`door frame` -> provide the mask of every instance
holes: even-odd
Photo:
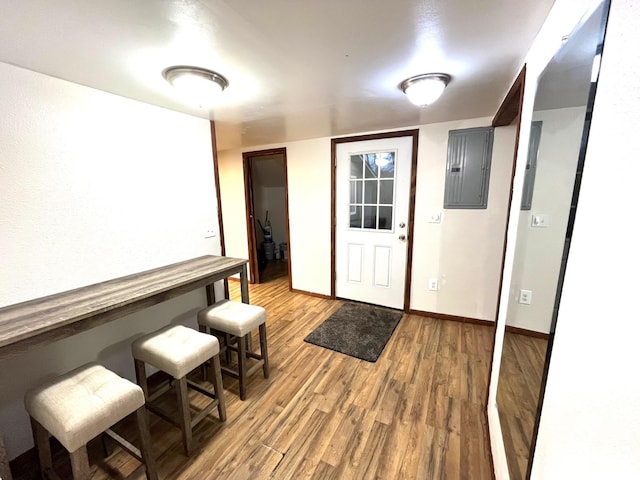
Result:
[[[212,154],[214,174],[214,179],[216,194],[216,204],[219,233],[221,253],[221,257],[226,255],[225,237],[224,234],[222,206],[219,170],[219,165],[217,149],[217,141],[215,124],[214,120],[210,120],[210,129],[212,149]],[[207,288],[206,291],[208,304],[211,305],[216,302],[212,291]],[[223,285],[225,298],[229,298],[229,290],[228,279],[224,278]]]
[[[403,310],[408,314],[410,307],[410,301],[412,265],[414,222],[417,168],[418,147],[419,129],[408,130],[335,138],[331,138],[331,295],[331,299],[336,299],[336,180],[336,171],[337,161],[336,150],[338,144],[403,137],[412,137],[411,171],[410,182],[408,227],[407,232],[408,237],[407,248],[407,262],[405,270],[405,285]]]
[[[282,155],[283,160],[285,200],[285,217],[286,234],[288,254],[288,275],[289,291],[292,287],[291,268],[291,252],[289,218],[288,191],[287,156],[286,147],[265,150],[246,152],[242,152],[243,160],[244,183],[245,191],[245,204],[248,246],[249,265],[250,274],[249,283],[253,284],[260,283],[260,279],[258,261],[258,248],[255,230],[255,216],[253,198],[253,177],[252,164],[251,160],[257,157],[262,157],[276,155]]]

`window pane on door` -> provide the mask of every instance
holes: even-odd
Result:
[[[350,228],[362,228],[362,206],[351,206],[350,215]]]
[[[351,155],[351,160],[350,179],[359,179],[363,178],[363,159],[361,155]]]
[[[379,159],[378,163],[380,167],[380,178],[395,178],[395,152],[383,152],[379,154]]]
[[[364,180],[364,204],[378,204],[378,180]]]
[[[350,183],[350,204],[362,204],[362,196],[363,180],[352,180]]]
[[[383,230],[392,230],[393,221],[392,217],[393,211],[393,207],[389,206],[379,206],[379,220],[378,229]]]
[[[393,205],[393,194],[394,180],[392,179],[390,180],[380,180],[380,197],[379,204]]]
[[[395,188],[395,167],[396,151],[383,151],[350,155],[351,166],[349,207],[350,211],[350,228],[393,231],[394,192]]]
[[[376,161],[376,154],[369,153],[364,155],[365,159],[366,159],[365,164],[365,178],[378,178],[378,167]]]
[[[364,213],[363,218],[363,228],[376,229],[377,225],[377,207],[373,206],[365,206],[363,210]]]

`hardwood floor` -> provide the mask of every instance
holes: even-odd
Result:
[[[285,260],[271,260],[266,262],[263,268],[260,273],[260,277],[261,283],[267,283],[280,278],[284,276],[288,276],[288,262]]]
[[[505,333],[502,362],[499,377],[497,399],[500,421],[511,480],[525,480],[529,457],[530,447],[536,415],[548,340],[506,331]]]
[[[270,378],[266,381],[258,371],[249,382],[246,402],[238,399],[236,381],[225,379],[228,420],[222,424],[213,415],[194,428],[195,452],[190,459],[183,455],[179,430],[151,415],[151,431],[160,477],[166,479],[252,479],[488,479],[492,478],[485,417],[485,402],[493,335],[491,327],[405,315],[377,363],[363,361],[304,342],[303,338],[343,303],[289,292],[286,276],[269,283],[251,286],[251,302],[266,307],[271,368]],[[95,479],[121,478],[135,469],[138,463],[117,449],[106,459],[101,458],[100,449],[94,447]],[[239,298],[239,282],[230,282],[231,298]],[[132,478],[143,479],[145,474],[139,470]]]

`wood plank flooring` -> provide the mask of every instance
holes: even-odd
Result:
[[[499,377],[497,399],[500,421],[511,480],[525,480],[538,402],[548,340],[527,336],[511,332],[505,332],[502,362]]]
[[[304,337],[336,310],[343,302],[288,292],[287,276],[266,284],[251,286],[251,302],[266,307],[271,367],[271,377],[266,381],[258,371],[248,385],[247,401],[238,400],[236,380],[224,378],[228,418],[223,425],[213,415],[194,428],[195,452],[190,459],[183,455],[179,431],[151,414],[151,430],[160,478],[209,480],[228,479],[246,480],[271,479],[492,479],[485,415],[485,402],[493,335],[492,327],[438,320],[412,315],[404,315],[383,354],[374,364],[303,342]],[[138,463],[116,448],[108,458],[101,458],[100,448],[93,448],[95,479],[121,478],[135,470]],[[239,282],[230,282],[231,298],[239,298]],[[138,471],[131,478],[144,480],[144,472]],[[126,421],[120,428],[132,430]],[[194,393],[194,405],[200,406]],[[36,478],[25,474],[22,478]]]
[[[271,260],[266,262],[263,268],[260,273],[260,277],[261,283],[267,283],[284,276],[288,276],[288,268],[289,268],[287,260]]]

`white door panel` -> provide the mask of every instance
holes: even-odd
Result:
[[[336,293],[338,297],[400,309],[404,306],[405,279],[407,256],[407,233],[413,137],[399,137],[395,138],[342,143],[336,145]]]
[[[391,288],[391,274],[392,266],[391,261],[392,257],[391,252],[391,247],[375,245],[374,248],[374,285],[377,287],[382,287]]]
[[[360,244],[348,244],[348,270],[347,279],[349,282],[360,283],[362,282],[363,274],[363,261],[364,245]]]

